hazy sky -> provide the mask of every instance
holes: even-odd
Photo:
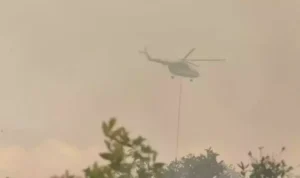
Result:
[[[11,0],[0,2],[0,78],[1,82],[0,97],[0,123],[4,132],[0,137],[0,175],[22,178],[31,177],[48,177],[53,174],[62,174],[65,168],[77,173],[98,159],[98,153],[104,149],[102,141],[101,122],[115,115],[121,124],[127,127],[135,134],[141,134],[149,139],[151,144],[159,151],[161,159],[165,161],[173,159],[175,155],[176,122],[179,86],[179,79],[172,80],[166,67],[146,61],[137,51],[146,45],[153,56],[172,59],[183,57],[192,47],[197,49],[190,57],[197,58],[228,58],[226,63],[203,63],[199,69],[201,77],[191,83],[187,79],[183,83],[180,142],[180,154],[201,153],[203,149],[212,146],[226,162],[234,164],[241,160],[247,160],[246,155],[249,149],[255,150],[259,146],[263,145],[271,152],[277,152],[284,144],[287,148],[286,159],[294,165],[300,163],[300,132],[299,127],[300,81],[299,77],[300,37],[300,0],[283,1],[271,0],[238,1],[234,0],[221,1],[211,0],[125,0],[121,1],[87,0]]]

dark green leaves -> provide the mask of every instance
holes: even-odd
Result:
[[[141,146],[142,153],[143,152],[147,154],[153,153],[152,152],[152,150],[150,146]]]
[[[117,137],[121,137],[121,135],[123,131],[124,128],[119,128],[117,129],[111,133],[112,134],[108,136],[112,139],[117,139]]]
[[[111,168],[110,168],[106,166],[100,166],[96,163],[94,163],[92,167],[93,168],[89,167],[86,169],[84,169],[84,173],[86,178],[112,178],[114,177],[112,172]]]
[[[104,141],[106,146],[109,151],[112,151],[111,144],[108,140],[106,140]]]
[[[245,176],[246,172],[250,172],[250,178],[256,178],[260,177],[271,178],[283,177],[289,173],[293,168],[291,166],[287,166],[284,160],[278,161],[273,157],[272,158],[268,155],[264,156],[262,156],[258,159],[253,156],[252,152],[249,152],[248,155],[252,160],[254,160],[251,164],[251,168],[250,170],[246,170],[247,166],[244,166],[244,164],[238,164],[238,165],[242,171],[241,172],[242,175]],[[281,153],[285,150],[285,146],[282,150],[281,148]],[[262,151],[263,147],[259,147],[259,150]]]
[[[157,175],[162,175],[163,163],[156,163],[157,152],[153,150],[150,146],[145,144],[146,139],[140,136],[134,138],[130,137],[129,132],[123,127],[117,127],[117,122],[116,118],[112,118],[107,122],[102,122],[102,128],[104,135],[106,138],[104,141],[108,151],[99,153],[100,157],[105,160],[109,162],[107,165],[100,167],[98,165],[94,165],[92,168],[88,168],[84,170],[86,178],[139,178],[137,177],[146,178],[162,178]]]
[[[140,136],[138,137],[132,141],[132,144],[136,146],[141,145],[146,139]]]
[[[156,151],[153,151],[153,153],[152,158],[155,163],[158,153]]]
[[[109,121],[109,122],[108,126],[110,130],[112,130],[116,123],[116,118],[111,118]]]
[[[153,166],[154,169],[162,169],[163,168],[165,164],[163,163],[154,163]]]
[[[99,153],[100,157],[106,160],[110,160],[110,161],[114,159],[114,156],[110,153],[100,153],[100,155]]]
[[[120,165],[120,170],[118,170],[122,173],[126,173],[130,174],[132,168],[132,164],[128,163],[124,163]]]
[[[105,136],[109,136],[110,135],[109,131],[110,131],[106,123],[104,121],[102,124],[102,130]]]
[[[223,175],[223,173],[226,169],[225,164],[221,163],[217,160],[217,156],[218,154],[211,149],[213,148],[210,148],[205,150],[206,154],[196,155],[190,154],[184,157],[183,157],[179,160],[174,161],[166,167],[166,170],[164,174],[164,178],[211,178],[217,176],[215,177],[229,178],[229,176]]]

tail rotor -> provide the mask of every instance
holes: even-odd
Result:
[[[144,47],[144,50],[139,50],[139,53],[142,54],[148,54],[147,47]]]

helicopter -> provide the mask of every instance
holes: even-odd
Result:
[[[200,75],[196,68],[194,67],[198,67],[200,66],[196,64],[191,61],[223,61],[226,59],[187,59],[191,54],[192,53],[194,52],[195,48],[193,48],[182,58],[176,61],[172,61],[164,60],[159,58],[155,58],[151,57],[147,50],[146,46],[142,52],[141,50],[138,52],[144,55],[145,55],[148,60],[153,62],[160,63],[160,64],[168,66],[168,68],[172,75],[171,77],[173,80],[175,76],[179,76],[187,78],[190,78],[191,83],[193,80],[194,79],[200,76]]]

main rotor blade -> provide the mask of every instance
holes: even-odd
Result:
[[[226,59],[188,59],[188,61],[226,61]]]
[[[186,62],[197,67],[199,67],[199,65],[197,65],[191,62],[188,61]]]
[[[196,49],[194,48],[192,49],[186,54],[182,60],[186,60],[189,55]]]

